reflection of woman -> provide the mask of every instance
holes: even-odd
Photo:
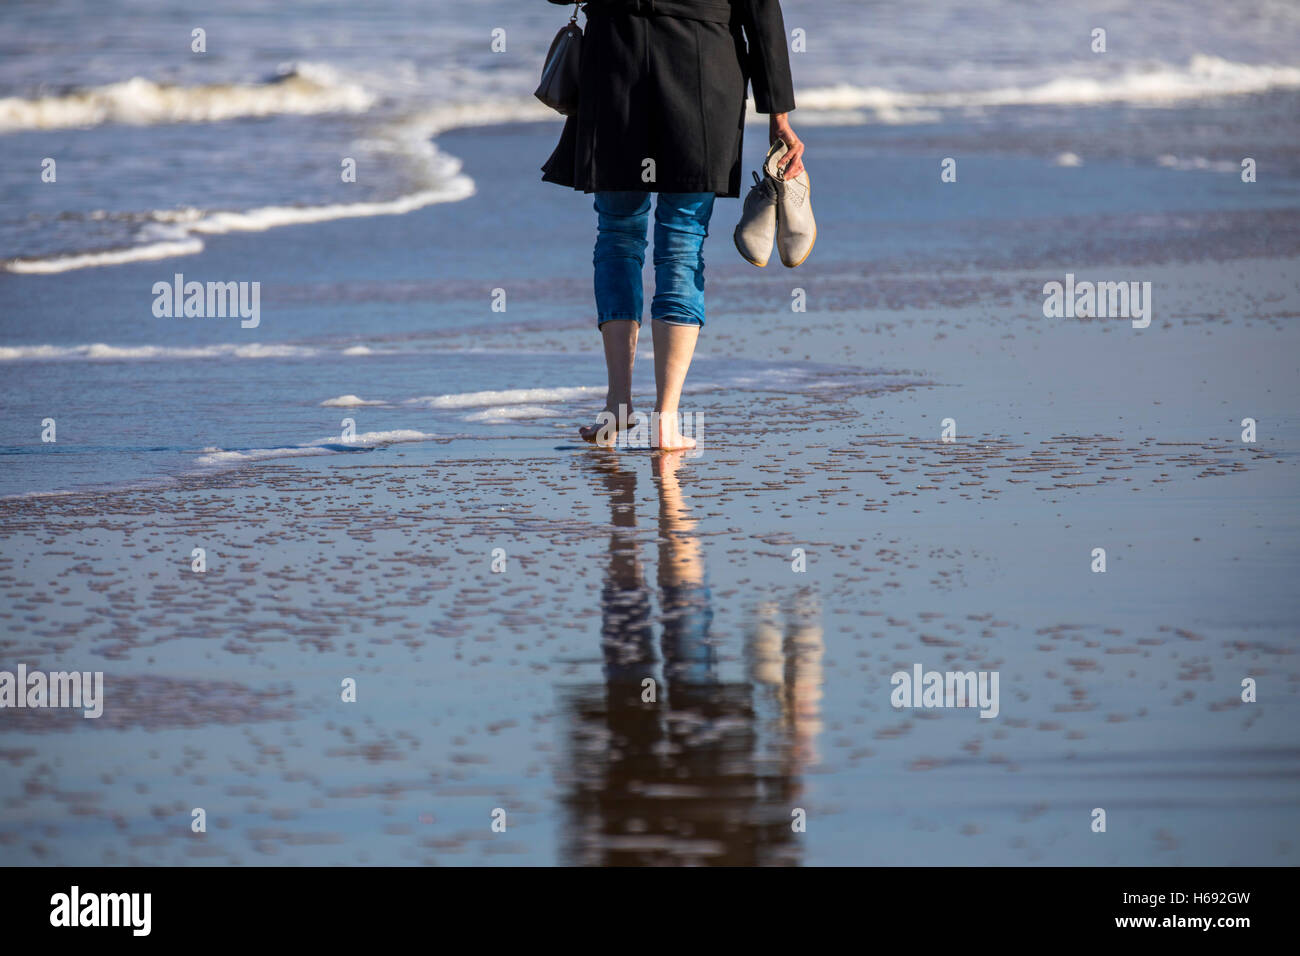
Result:
[[[716,658],[708,637],[712,613],[705,581],[702,545],[692,532],[696,523],[687,513],[676,472],[681,462],[682,452],[658,454],[652,463],[660,494],[658,583],[661,592],[663,673],[665,692],[676,686],[683,695],[687,684],[709,685],[716,682]],[[612,527],[608,564],[602,588],[602,640],[607,680],[640,694],[642,679],[652,676],[655,658],[650,620],[650,598],[644,582],[635,534],[636,474],[622,469],[616,454],[608,453],[595,460],[610,502]]]
[[[785,177],[791,180],[801,172],[803,145],[790,127],[787,114],[795,105],[780,0],[593,0],[585,5],[588,18],[583,44],[578,113],[567,120],[559,145],[543,167],[545,180],[595,194],[598,229],[594,255],[597,325],[603,337],[609,385],[605,409],[618,418],[620,404],[630,413],[632,368],[643,309],[642,273],[652,193],[658,193],[654,242],[655,290],[651,308],[657,390],[658,433],[650,439],[660,448],[688,448],[696,442],[681,435],[677,417],[680,395],[705,316],[702,248],[717,196],[736,197],[739,193],[746,85],[751,82],[758,111],[770,114],[770,139],[786,142]],[[583,437],[594,442],[601,429],[583,428]]]
[[[602,639],[604,684],[569,691],[572,837],[568,844],[571,862],[593,864],[692,862],[749,865],[795,862],[798,854],[789,815],[798,798],[798,762],[780,754],[761,753],[754,703],[755,689],[748,681],[722,681],[709,635],[712,617],[703,550],[677,476],[684,452],[659,455],[654,466],[659,503],[658,579],[662,612],[661,673],[657,673],[649,606],[636,538],[636,474],[622,469],[617,452],[599,452],[591,458],[610,504],[612,529],[608,562],[602,587]],[[779,663],[764,696],[777,697],[782,680]],[[646,696],[643,680],[655,680],[653,698]],[[777,729],[788,724],[776,716]]]

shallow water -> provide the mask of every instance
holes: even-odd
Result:
[[[0,311],[7,319],[0,351],[0,402],[15,413],[0,419],[1,495],[158,480],[218,463],[213,454],[296,455],[341,442],[344,417],[352,419],[365,448],[388,436],[551,436],[571,429],[600,401],[603,372],[598,354],[573,345],[590,335],[590,198],[537,183],[532,165],[555,133],[547,123],[459,131],[444,138],[493,188],[469,199],[396,217],[336,221],[261,234],[220,236],[203,256],[47,275],[0,275]],[[1297,248],[1292,224],[1300,174],[1284,165],[1294,133],[1270,119],[1294,93],[1251,99],[1254,140],[1270,158],[1268,184],[1244,184],[1231,171],[1172,168],[1157,161],[1168,149],[1196,155],[1207,146],[1162,139],[1126,109],[1097,108],[1076,131],[1058,130],[1048,145],[1033,138],[1035,108],[911,132],[859,126],[818,128],[819,255],[796,275],[748,269],[731,254],[727,224],[738,203],[722,202],[707,246],[710,334],[740,335],[736,348],[702,351],[690,388],[700,394],[757,388],[802,391],[866,374],[877,384],[934,382],[934,373],[901,356],[882,364],[850,329],[842,348],[862,357],[848,370],[833,352],[817,363],[797,348],[759,360],[745,357],[744,336],[773,334],[753,317],[788,312],[794,289],[803,289],[812,318],[863,308],[965,308],[981,302],[1022,315],[1041,309],[1041,283],[1084,268],[1107,269],[1102,278],[1141,278],[1152,263],[1176,259],[1287,255]],[[258,281],[261,310],[256,328],[242,328],[240,318],[156,317],[154,283]],[[1152,141],[1136,156],[1086,153],[1085,166],[1063,168],[1052,160],[1057,150],[1085,151],[1099,128],[1136,132]],[[1179,110],[1183,129],[1222,129],[1233,110],[1212,104]],[[937,181],[933,138],[963,156],[956,185]],[[44,419],[53,417],[65,441],[54,445],[35,442]],[[989,150],[994,125],[1003,131],[997,152]]]

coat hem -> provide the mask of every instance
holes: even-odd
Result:
[[[639,181],[629,184],[603,184],[597,187],[587,184],[577,184],[544,174],[541,181],[565,187],[588,194],[606,191],[619,191],[657,193],[661,192],[672,193],[707,192],[712,193],[719,198],[739,198],[739,190],[733,190],[728,187],[720,188],[713,183],[703,182],[691,182],[675,183],[671,189],[662,189]]]

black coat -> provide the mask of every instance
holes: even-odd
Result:
[[[752,82],[758,112],[788,112],[795,107],[784,24],[779,0],[593,0],[585,5],[587,20],[583,41],[578,113],[567,119],[559,144],[543,168],[543,180],[585,191],[711,192],[728,198],[740,195],[742,141],[747,83]]]

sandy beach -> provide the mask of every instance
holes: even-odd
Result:
[[[807,122],[819,245],[799,270],[750,268],[730,245],[739,202],[721,200],[707,248],[709,315],[682,407],[704,418],[699,455],[593,449],[576,438],[604,397],[590,291],[591,198],[540,184],[537,168],[559,133],[554,121],[473,125],[440,133],[436,147],[472,177],[472,194],[404,212],[205,235],[197,254],[47,274],[0,272],[0,669],[103,671],[103,716],[56,708],[0,710],[0,860],[7,864],[174,865],[278,864],[1295,865],[1300,859],[1297,643],[1300,244],[1294,88],[1162,105],[1097,102],[1060,121],[1060,104],[957,110],[931,122]],[[261,282],[261,320],[155,318],[151,287],[174,276]],[[914,669],[999,674],[998,711],[893,706],[893,675]],[[1044,285],[1078,281],[1151,283],[1151,319],[1044,316]],[[654,398],[647,334],[633,391],[647,409]],[[1258,157],[1260,181],[1242,182],[1238,154]],[[959,161],[957,183],[939,180],[941,158]],[[750,127],[745,156],[761,156],[761,131]],[[57,443],[40,442],[42,419],[57,420]]]

